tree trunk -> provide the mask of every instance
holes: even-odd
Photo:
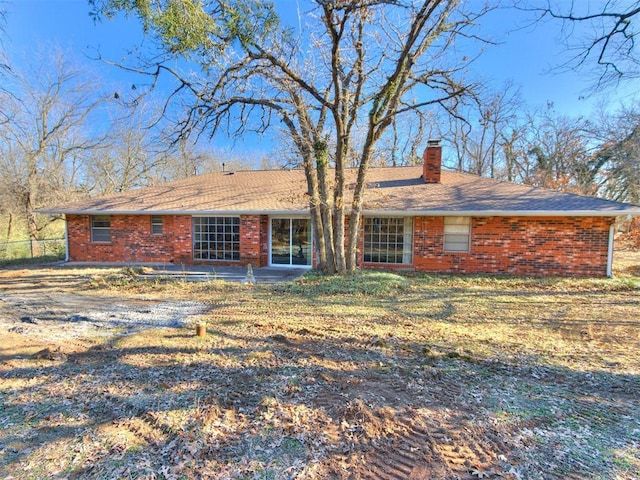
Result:
[[[7,235],[7,242],[10,241],[11,235],[12,235],[13,221],[13,214],[9,212],[8,216]]]
[[[333,227],[336,270],[338,274],[342,275],[347,273],[347,267],[345,255],[345,211],[344,200],[345,182],[344,161],[346,153],[345,137],[340,135],[337,141],[338,145],[336,149],[335,170],[334,202],[333,209]]]
[[[27,213],[27,220],[30,243],[31,257],[34,258],[40,256],[40,250],[38,242],[39,238],[39,232],[37,226],[36,217],[33,209],[29,209]]]
[[[29,188],[25,198],[26,202],[25,206],[28,231],[30,241],[31,257],[34,258],[40,256],[39,246],[37,242],[39,238],[39,232],[36,217],[34,210],[36,208],[37,188],[37,184],[38,180],[36,174],[30,174],[28,181]]]
[[[359,244],[362,209],[364,198],[364,194],[366,187],[366,175],[368,167],[369,159],[364,160],[362,158],[356,183],[354,187],[354,194],[349,222],[349,229],[347,243],[347,273],[354,273],[357,267],[357,253]]]
[[[325,245],[326,261],[324,269],[325,273],[336,273],[337,267],[334,243],[333,220],[333,212],[330,191],[328,184],[329,169],[328,166],[328,156],[325,148],[323,157],[318,157],[318,152],[316,153],[317,161],[317,168],[320,203],[319,207],[322,226],[323,228],[323,244]]]

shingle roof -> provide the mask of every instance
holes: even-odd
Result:
[[[563,193],[552,190],[499,181],[462,173],[443,171],[440,184],[425,184],[421,177],[422,166],[413,167],[373,168],[369,170],[364,209],[365,213],[390,214],[410,213],[432,215],[544,215],[603,216],[640,215],[640,206],[621,203],[590,197]],[[293,213],[307,213],[309,200],[304,172],[300,170],[222,172],[202,175],[151,187],[128,191],[124,193],[81,201],[41,210],[47,213],[85,214],[171,214],[212,215],[262,213],[274,214]],[[348,171],[347,176],[355,181],[355,171]]]

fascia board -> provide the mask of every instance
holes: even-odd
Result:
[[[640,216],[640,209],[624,209],[620,210],[492,210],[462,210],[458,211],[444,210],[363,210],[363,215],[392,216],[460,216],[483,217],[511,216],[546,217],[573,216],[578,217],[606,217],[629,216]],[[203,216],[268,215],[272,216],[283,215],[310,215],[309,210],[275,210],[271,211],[259,210],[247,210],[243,211],[227,210],[194,211],[190,210],[181,211],[173,210],[97,210],[60,210],[38,209],[36,213],[55,214],[96,215],[180,215]]]
[[[363,215],[395,216],[458,216],[481,217],[495,217],[500,216],[511,217],[516,216],[539,217],[558,217],[562,216],[583,217],[606,217],[629,216],[640,216],[640,209],[635,210],[531,210],[524,210],[520,211],[508,210],[463,210],[459,211],[443,210],[416,211],[402,210],[393,211],[385,210],[367,210],[363,211]]]
[[[253,211],[249,210],[245,211],[238,211],[218,210],[204,211],[200,210],[196,211],[184,210],[186,211],[166,210],[63,210],[37,209],[36,213],[51,214],[80,215],[179,215],[202,216],[227,216],[250,215],[268,215],[272,216],[279,215],[309,215],[309,210],[287,210],[269,211],[259,210]]]

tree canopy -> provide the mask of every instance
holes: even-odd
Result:
[[[319,264],[324,271],[352,272],[356,266],[356,248],[367,174],[378,143],[398,118],[438,106],[453,112],[456,103],[473,96],[478,86],[464,76],[474,42],[480,41],[475,24],[491,7],[482,4],[477,11],[468,11],[468,2],[437,0],[417,2],[317,0],[304,14],[298,11],[299,28],[286,27],[271,1],[252,2],[208,0],[92,0],[96,14],[109,17],[120,11],[138,15],[146,31],[155,39],[164,54],[149,59],[142,69],[154,77],[167,73],[178,82],[168,101],[182,102],[183,114],[177,125],[176,136],[214,134],[222,128],[238,135],[248,130],[262,132],[275,127],[281,129],[306,172]],[[357,180],[349,191],[345,173],[347,167],[357,168]],[[176,58],[199,64],[199,72],[181,67]]]

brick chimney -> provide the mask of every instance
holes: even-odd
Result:
[[[424,162],[423,165],[423,178],[426,183],[440,183],[441,175],[441,165],[442,149],[439,139],[431,139],[433,140],[428,140],[427,147],[424,152],[423,157]]]

